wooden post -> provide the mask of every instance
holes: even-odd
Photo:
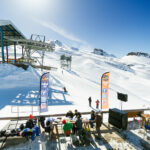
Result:
[[[59,138],[59,134],[57,124],[55,124],[56,133],[57,137],[58,140]]]
[[[41,126],[40,128],[41,124],[40,126],[39,116],[37,119],[38,121],[38,125],[40,133],[41,133]]]

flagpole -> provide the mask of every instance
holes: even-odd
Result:
[[[102,108],[106,109],[105,107],[108,107],[108,86],[109,86],[109,72],[106,72],[101,76],[101,110],[102,110]],[[106,102],[105,102],[106,104],[105,105],[107,104],[107,106],[103,106],[103,96],[102,95],[103,95],[103,88],[105,87],[105,88],[107,88],[107,92],[104,91],[105,92],[104,94],[106,94],[107,97],[105,98],[106,99]],[[108,86],[106,86],[105,84],[103,85],[103,80],[104,80],[104,82],[108,82],[107,84],[108,84]],[[105,79],[104,75],[107,77],[108,77],[108,79]],[[108,74],[107,76],[106,74]],[[104,78],[104,79],[103,78]],[[108,80],[108,81],[107,81]],[[105,86],[104,86],[105,85]]]
[[[100,96],[101,102],[101,111],[102,109],[102,80],[103,74],[101,77],[101,98]]]
[[[39,104],[38,108],[39,114],[38,120],[38,124],[40,132],[41,133],[40,123],[39,119],[40,121],[40,109],[41,97],[41,81],[42,77],[41,75],[40,81],[40,85],[39,98],[38,102]]]

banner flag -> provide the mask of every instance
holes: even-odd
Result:
[[[107,72],[103,74],[101,78],[101,109],[108,109],[109,108],[108,97],[109,82],[109,72]]]
[[[48,111],[48,98],[49,84],[49,73],[45,73],[41,76],[40,85],[40,112],[44,112]]]

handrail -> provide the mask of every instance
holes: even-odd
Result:
[[[17,117],[0,117],[0,120],[24,120],[29,118],[29,116],[21,116]],[[65,116],[66,114],[67,113],[63,114],[56,114],[42,115],[35,115],[34,118],[38,118],[43,116],[46,117],[54,117]],[[149,110],[150,112],[150,108],[146,108],[148,109],[134,109],[130,110],[132,109],[128,110],[123,110],[121,111],[130,112],[136,112],[140,111],[138,112],[144,111],[148,111]],[[81,112],[81,115],[87,115],[91,113],[92,112]],[[104,114],[105,113],[109,113],[109,110],[105,110],[107,111],[103,111],[100,113]]]

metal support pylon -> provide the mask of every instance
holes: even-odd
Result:
[[[4,46],[3,35],[3,29],[4,28],[0,27],[1,37],[1,44],[2,56],[2,62],[5,62],[4,50]]]

